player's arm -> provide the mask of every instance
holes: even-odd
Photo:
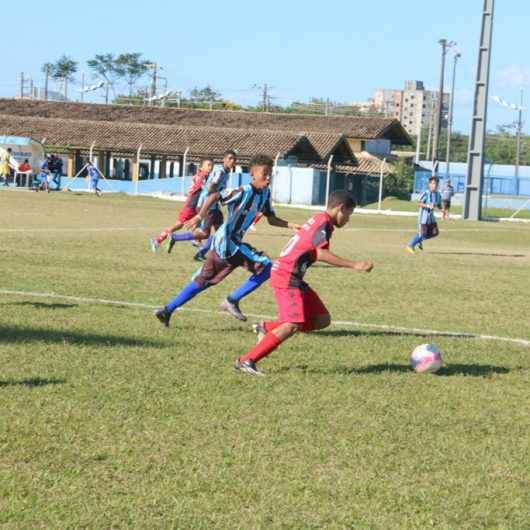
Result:
[[[343,268],[348,268],[360,272],[370,272],[373,268],[373,263],[368,260],[354,261],[345,259],[338,256],[326,249],[321,248],[317,250],[317,261],[321,261],[329,264],[333,266]]]
[[[274,226],[282,228],[288,228],[297,231],[301,229],[301,225],[287,221],[276,216],[275,214],[271,213],[268,216],[265,212],[264,214],[267,218],[268,222],[271,226]]]

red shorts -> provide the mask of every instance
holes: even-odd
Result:
[[[273,288],[278,308],[278,318],[279,322],[299,323],[311,322],[317,316],[330,314],[327,309],[315,291],[312,290],[307,284],[299,288]]]
[[[184,206],[180,212],[178,216],[178,220],[183,223],[190,220],[191,219],[196,216],[197,212],[195,208],[187,207],[189,206]]]

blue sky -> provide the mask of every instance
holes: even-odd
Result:
[[[278,103],[313,97],[329,97],[334,100],[351,101],[368,99],[378,87],[401,88],[406,79],[423,80],[428,87],[437,87],[439,67],[439,38],[444,37],[457,41],[463,57],[459,66],[456,96],[455,123],[457,130],[468,131],[471,114],[482,0],[404,1],[329,0],[325,2],[273,0],[258,3],[238,0],[187,2],[160,0],[92,0],[88,2],[57,0],[39,1],[27,0],[18,7],[13,3],[8,18],[13,21],[3,33],[3,74],[0,80],[0,96],[11,96],[16,94],[18,73],[23,71],[42,83],[41,65],[66,53],[78,61],[82,71],[87,60],[97,53],[138,51],[162,64],[171,88],[186,90],[209,83],[227,98],[244,103],[256,103],[259,94],[250,88],[256,83],[269,82]],[[526,86],[530,104],[530,45],[527,37],[530,3],[524,0],[496,1],[491,94],[513,101],[519,100],[519,86]],[[514,121],[514,112],[490,104],[488,128]],[[530,131],[529,122],[524,129]]]

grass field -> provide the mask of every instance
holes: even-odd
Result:
[[[5,528],[210,528],[503,529],[530,529],[530,225],[446,222],[438,240],[426,243],[423,255],[409,256],[403,248],[414,229],[415,219],[354,216],[348,228],[335,232],[332,249],[346,257],[373,258],[376,269],[367,276],[316,264],[306,276],[339,322],[320,333],[295,337],[262,363],[266,378],[254,378],[235,373],[231,363],[256,340],[247,326],[215,312],[219,301],[246,276],[241,270],[176,314],[168,331],[153,318],[149,307],[165,303],[196,270],[191,245],[183,244],[170,256],[148,252],[147,238],[174,218],[176,203],[121,196],[98,198],[81,194],[40,194],[0,191],[2,277],[0,281],[0,527]],[[444,353],[446,365],[438,375],[416,375],[407,367],[410,350],[424,342],[435,342]],[[261,222],[248,240],[275,257],[291,234]],[[241,304],[244,311],[273,316],[275,308],[268,285]],[[408,328],[460,332],[462,336],[424,335]],[[290,220],[304,221],[308,214],[300,210],[280,210]],[[473,338],[464,334],[492,335],[521,342]],[[132,303],[111,305],[97,299]]]
[[[410,201],[398,199],[394,197],[387,197],[382,202],[382,209],[394,210],[397,211],[412,211],[416,212],[418,209],[416,201]],[[488,207],[485,203],[482,212],[483,217],[492,218],[507,218],[511,217],[515,210]],[[517,219],[530,220],[530,210],[524,209],[517,213],[516,217]],[[451,208],[451,214],[456,215],[461,215],[463,210],[462,206],[454,204]],[[366,206],[366,208],[374,209],[378,209],[378,202],[374,202]]]

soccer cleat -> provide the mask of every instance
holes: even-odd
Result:
[[[156,239],[155,238],[151,238],[149,241],[149,244],[151,249],[153,253],[157,253],[160,247],[160,245]]]
[[[169,255],[172,251],[176,243],[176,242],[171,236],[167,238],[167,252]]]
[[[244,373],[255,376],[265,376],[265,374],[257,368],[256,362],[251,360],[241,361],[239,357],[235,362],[234,367],[237,370]]]
[[[200,262],[204,262],[206,259],[204,255],[200,251],[195,254],[193,259],[196,261]]]
[[[416,253],[413,247],[409,245],[407,245],[406,250],[410,253],[414,255],[415,253],[416,255]]]
[[[159,309],[154,312],[154,316],[166,327],[170,327],[169,326],[171,315],[166,309],[165,307],[160,309]]]
[[[424,250],[422,242],[419,242],[417,246],[419,250],[423,251]]]
[[[239,307],[239,302],[231,302],[226,298],[220,305],[221,310],[225,311],[231,315],[238,320],[245,322],[247,318],[241,311]]]
[[[259,343],[267,333],[263,325],[263,321],[253,325],[252,328],[253,332],[257,335],[257,342]]]

